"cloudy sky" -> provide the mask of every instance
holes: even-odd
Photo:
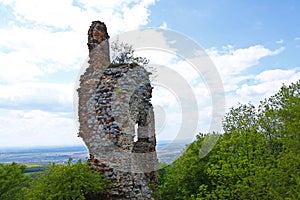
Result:
[[[240,1],[236,0],[127,0],[122,1],[112,0],[54,0],[50,1],[42,0],[0,0],[0,147],[21,146],[67,145],[82,144],[78,137],[73,115],[73,97],[75,84],[79,71],[88,55],[87,44],[87,30],[92,20],[103,20],[107,25],[109,33],[112,37],[124,32],[147,27],[158,27],[176,31],[190,38],[200,45],[208,54],[218,70],[225,91],[226,109],[237,104],[251,102],[255,104],[278,91],[283,83],[287,84],[300,79],[300,4],[299,0],[273,1],[247,0]],[[173,139],[176,126],[176,113],[180,111],[176,106],[172,107],[172,102],[177,102],[171,93],[165,92],[153,99],[161,115],[169,117],[164,127],[165,131],[158,136],[160,140]],[[192,86],[199,104],[199,114],[201,119],[199,131],[206,131],[211,113],[210,96],[202,84]],[[185,64],[178,61],[169,65],[179,68]],[[190,74],[181,67],[183,77],[188,79]],[[164,107],[170,106],[176,112],[169,114],[167,109],[163,111]],[[166,62],[167,55],[162,60]]]

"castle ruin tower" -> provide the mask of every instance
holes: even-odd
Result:
[[[88,33],[89,65],[84,73],[80,78],[80,87],[78,91],[79,98],[78,113],[80,126],[79,131],[79,135],[85,143],[89,151],[91,165],[105,175],[108,179],[112,181],[112,185],[108,188],[104,199],[111,199],[115,200],[128,199],[139,200],[152,198],[153,192],[157,187],[157,158],[155,149],[156,145],[154,117],[153,107],[151,103],[152,91],[152,87],[149,78],[149,74],[143,67],[136,64],[122,63],[114,64],[110,63],[109,48],[109,37],[106,26],[103,22],[97,21],[93,21]]]

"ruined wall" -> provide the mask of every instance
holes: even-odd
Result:
[[[80,125],[79,136],[82,137],[89,150],[91,165],[113,181],[113,185],[107,189],[106,199],[151,199],[153,188],[157,188],[157,160],[155,148],[156,144],[154,118],[153,108],[151,103],[152,89],[149,79],[149,74],[142,66],[125,64],[111,64],[109,60],[109,49],[108,36],[105,24],[96,20],[91,26],[88,33],[89,63],[90,65],[80,79],[80,88],[78,89],[79,99],[79,119]],[[135,126],[137,126],[137,137],[136,135]]]

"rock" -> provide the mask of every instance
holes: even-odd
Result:
[[[79,106],[78,111],[80,125],[79,136],[83,138],[91,154],[90,161],[92,167],[105,175],[112,183],[111,187],[107,189],[107,199],[151,199],[152,190],[150,189],[149,184],[153,185],[157,188],[157,172],[153,169],[156,169],[157,161],[155,149],[155,141],[154,118],[153,107],[150,101],[151,99],[152,89],[149,78],[149,74],[143,67],[133,64],[107,65],[109,62],[109,44],[108,40],[109,36],[105,24],[99,21],[94,21],[88,30],[89,66],[80,78],[80,88],[77,90],[79,95]],[[138,139],[137,143],[133,140],[135,132],[134,128],[135,124],[139,124]],[[137,167],[135,162],[140,162],[131,155],[137,155],[142,152],[142,162]],[[131,171],[137,169],[141,166],[151,166],[141,172]],[[153,156],[143,156],[148,154]],[[153,172],[148,172],[151,168]]]

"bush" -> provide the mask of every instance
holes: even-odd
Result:
[[[24,174],[24,171],[26,167],[25,165],[21,165],[16,163],[11,163],[13,164],[0,164],[0,199],[3,200],[10,199],[8,200],[17,199],[22,199],[24,196],[26,190],[32,180],[33,179],[29,176]]]
[[[95,197],[99,197],[102,193],[103,195],[106,182],[103,175],[99,174],[99,172],[91,170],[88,165],[80,161],[75,164],[71,164],[71,160],[65,165],[51,164],[37,179],[32,185],[30,190],[28,192],[27,197],[28,199],[37,200],[45,199],[49,200],[54,199],[60,199],[67,200],[71,199],[82,200],[88,198]]]

